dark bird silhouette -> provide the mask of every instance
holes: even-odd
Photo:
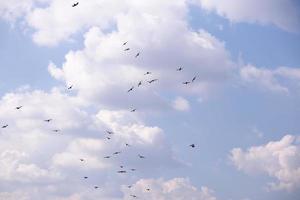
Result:
[[[126,187],[130,188],[129,189],[133,186],[130,185]]]
[[[195,148],[195,144],[192,144],[188,146],[191,146],[189,147]]]
[[[85,175],[84,179],[88,179],[87,175],[86,177]]]
[[[121,153],[119,150],[118,152],[114,152],[113,155],[117,155]]]
[[[147,75],[151,74],[151,72],[147,72],[143,75]]]
[[[145,190],[150,191],[150,189],[148,188]]]
[[[69,90],[71,90],[73,87],[73,85],[72,85],[67,88]]]
[[[52,121],[52,119],[51,119],[47,119],[43,121],[48,122]]]
[[[127,41],[123,43],[123,47],[124,46],[129,42]]]
[[[133,91],[134,87],[134,86],[130,88],[127,92],[129,92]]]
[[[124,144],[128,147],[132,146],[128,144],[128,143]]]
[[[131,112],[134,112],[138,109],[132,109]]]
[[[125,170],[122,170],[118,171],[118,173],[126,173],[126,171]]]
[[[103,157],[107,159],[111,157],[109,156],[105,156],[106,157]]]
[[[124,49],[124,51],[129,51],[130,49],[131,48],[128,48]]]
[[[138,86],[138,87],[142,85],[142,81],[139,81]]]
[[[109,140],[112,138],[109,137],[105,137]]]
[[[136,59],[140,54],[140,52],[138,52],[135,57]]]
[[[193,76],[192,82],[194,82],[196,80],[197,76],[195,76],[194,78]]]
[[[121,165],[120,168],[124,168],[125,167]]]
[[[134,169],[129,169],[132,171],[136,171],[136,169],[132,168]]]
[[[80,159],[81,162],[85,161],[83,160],[85,159]]]
[[[182,71],[183,69],[184,68],[180,67],[175,70],[179,71]]]
[[[114,134],[114,132],[110,131],[106,131],[107,133],[111,135],[112,134]]]
[[[150,84],[156,81],[158,81],[158,79],[153,79],[147,82],[150,83]]]
[[[55,132],[59,132],[61,130],[55,129],[51,131]]]
[[[137,198],[137,196],[135,195],[129,195],[132,196],[130,197]]]
[[[2,126],[2,128],[7,128],[8,127],[7,123],[6,125]]]
[[[16,110],[20,110],[23,106],[19,106],[15,108],[18,109]]]
[[[94,186],[95,190],[96,189],[100,188],[98,186]]]
[[[145,157],[139,154],[139,156],[138,154],[139,158],[144,159]]]
[[[188,84],[191,82],[183,82],[183,84],[187,85]]]
[[[75,7],[79,5],[79,2],[77,2],[73,4],[72,7]]]

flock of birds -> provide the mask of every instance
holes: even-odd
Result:
[[[135,168],[131,168],[127,171],[124,166],[120,164],[120,170],[117,171],[117,173],[122,174],[124,174],[131,170],[133,172],[137,170]],[[112,139],[112,135],[116,133],[112,131],[107,130],[106,133],[108,134],[106,137],[107,141]],[[122,153],[121,151],[117,151],[110,155],[103,157],[106,159],[110,159],[112,156],[117,155]],[[186,81],[181,84],[187,85],[194,82],[198,76],[194,76],[191,80],[192,81]],[[130,51],[130,49],[128,46],[127,48],[128,41],[127,41],[122,44],[127,47],[124,50],[125,51]],[[152,79],[148,81],[146,81],[150,84],[154,83],[155,82],[159,80],[157,79]],[[135,88],[135,86],[131,86],[127,91],[127,93],[132,92]],[[54,119],[51,118],[47,119],[42,120],[47,123],[49,123]],[[143,159],[147,158],[144,155],[138,154],[138,158]],[[175,70],[180,73],[183,69],[183,67],[180,67]],[[24,107],[22,106],[18,106],[14,108],[17,110],[20,110]],[[10,125],[6,124],[2,126],[2,129],[6,129]],[[149,70],[147,72],[143,74],[146,76],[152,74]],[[73,85],[67,86],[67,90],[69,90],[73,89]],[[79,161],[82,162],[87,162],[87,160],[83,158],[80,158]],[[79,2],[75,2],[77,3],[72,4],[72,7],[75,7],[79,5]],[[58,129],[53,129],[52,131],[56,133],[60,132],[60,130]],[[139,87],[143,84],[140,80],[137,85],[137,87]],[[140,56],[140,52],[139,51],[135,56],[136,59]],[[197,146],[194,144],[190,144],[189,147],[194,148]],[[133,198],[139,198],[135,195],[133,194],[129,195]],[[126,148],[127,147],[131,147],[131,145],[127,143],[125,143]],[[94,189],[98,189],[100,188],[97,184],[96,186],[95,184]],[[138,109],[134,108],[129,112],[134,112]],[[145,191],[150,192],[151,188],[146,188]],[[89,177],[84,175],[83,179],[88,179]],[[130,189],[133,186],[131,185],[126,186]]]

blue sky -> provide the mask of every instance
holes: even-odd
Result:
[[[299,89],[300,85],[300,32],[297,27],[300,23],[299,3],[291,0],[287,1],[245,2],[231,0],[232,5],[223,1],[187,0],[142,2],[130,1],[98,2],[94,0],[79,3],[78,7],[72,8],[72,1],[45,0],[41,1],[28,0],[18,3],[0,3],[0,64],[0,123],[10,125],[0,133],[0,194],[0,199],[37,199],[78,200],[99,198],[108,200],[123,199],[132,199],[131,193],[145,199],[251,200],[282,199],[295,200],[299,197],[300,177],[300,126],[298,122],[300,117]],[[137,169],[137,173],[117,174],[119,165]],[[116,151],[122,151],[121,156],[108,159],[102,158]],[[105,129],[115,131],[110,141],[106,139]],[[197,75],[196,81],[184,87],[182,83]],[[129,52],[124,53],[122,43],[128,41]],[[158,82],[147,84],[149,78],[159,78]],[[145,154],[146,160],[138,160],[137,154]],[[44,124],[43,119],[54,118],[50,124]],[[52,129],[60,129],[61,135],[52,133]],[[123,148],[125,142],[132,144],[130,149]],[[142,75],[147,71],[153,72],[149,77]],[[182,73],[175,70],[180,66],[184,67]],[[101,189],[97,191],[92,188],[98,184]],[[134,92],[125,92],[134,85]],[[142,53],[137,59],[133,56],[138,52]],[[81,180],[83,176],[89,176],[88,181]],[[136,114],[129,111],[133,108],[137,108]],[[142,87],[135,86],[141,79]],[[21,110],[14,109],[19,105],[23,106]],[[72,90],[66,90],[69,85],[73,85]],[[196,148],[189,147],[191,143],[196,144]],[[150,192],[145,192],[146,187],[151,188]],[[129,184],[133,185],[132,189],[126,188]],[[86,161],[80,163],[82,156]]]

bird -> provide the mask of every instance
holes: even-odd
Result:
[[[73,87],[73,85],[72,85],[67,88],[69,90],[71,90]]]
[[[153,79],[147,82],[150,83],[150,84],[156,81],[158,81],[158,79]]]
[[[188,146],[191,146],[189,147],[195,148],[195,144],[192,144]]]
[[[51,119],[47,119],[43,121],[48,122],[52,121],[52,119]]]
[[[122,170],[118,171],[118,173],[126,173],[126,171],[125,170]]]
[[[78,6],[79,2],[77,2],[73,4],[72,7],[74,7]]]
[[[83,162],[85,160],[81,158],[80,161]]]
[[[177,71],[182,71],[183,69],[184,68],[181,67],[177,68]]]
[[[109,140],[112,138],[109,137],[105,137]]]
[[[132,197],[137,198],[137,196],[135,195],[129,195]]]
[[[145,190],[150,191],[150,189],[148,188]]]
[[[136,59],[140,54],[140,52],[138,52],[135,57]]]
[[[148,71],[143,75],[148,75],[152,73]]]
[[[18,110],[20,109],[24,106],[19,106],[15,108]]]
[[[124,49],[124,51],[129,51],[130,49],[131,48],[128,48]]]
[[[100,188],[98,186],[94,186],[95,190],[96,189]]]
[[[133,85],[127,92],[129,92],[133,91],[134,87]]]
[[[134,112],[138,109],[132,109],[131,112]]]
[[[112,134],[114,134],[114,132],[110,131],[106,131],[107,133],[111,135]]]
[[[194,78],[193,76],[192,82],[194,82],[196,80],[197,76],[195,76]]]
[[[124,46],[129,42],[127,41],[123,43],[123,47]]]
[[[136,171],[136,169],[132,168],[134,169],[129,169],[132,171]]]
[[[139,158],[144,159],[142,158],[146,158],[145,157],[139,154],[139,156],[138,154]]]
[[[139,81],[138,86],[138,87],[142,85],[142,81]]]
[[[130,188],[133,186],[130,185],[126,187]]]
[[[6,125],[2,126],[2,128],[7,128],[8,127],[7,123]]]
[[[125,167],[121,165],[120,168],[124,168]]]
[[[124,144],[128,147],[132,146],[128,144],[128,143]]]
[[[86,177],[85,175],[84,179],[88,179],[87,175]]]
[[[51,131],[55,132],[59,132],[61,130],[55,129]]]
[[[111,157],[109,156],[105,156],[106,157],[103,157],[107,159]]]
[[[113,155],[117,155],[121,153],[119,150],[118,152],[114,152]]]
[[[187,81],[182,83],[186,85],[188,84],[191,83]]]

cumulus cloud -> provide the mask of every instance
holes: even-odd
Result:
[[[124,200],[131,199],[133,198],[129,195],[135,194],[138,198],[148,200],[170,200],[168,199],[177,200],[183,200],[187,199],[194,200],[216,200],[214,193],[214,191],[206,187],[202,187],[198,189],[191,184],[188,179],[182,178],[175,178],[167,181],[165,181],[162,179],[142,179],[138,181],[134,184],[132,188],[128,189],[127,187],[123,186],[123,191],[125,194]],[[145,190],[149,187],[150,191]]]
[[[247,173],[264,173],[277,180],[278,181],[269,183],[270,188],[274,190],[286,190],[290,191],[298,189],[300,186],[300,149],[299,136],[287,135],[280,139],[282,140],[269,142],[270,143],[264,145],[251,147],[245,151],[239,148],[236,148],[231,151],[230,159],[237,168],[238,169]]]
[[[240,22],[257,23],[265,25],[270,24],[274,25],[286,31],[291,32],[300,32],[300,21],[299,6],[296,1],[290,0],[283,1],[281,0],[266,0],[262,1],[256,0],[246,0],[242,1],[236,0],[192,0],[198,3],[202,6],[201,7],[207,10],[215,12],[221,16],[228,18],[231,22]]]
[[[189,102],[184,98],[182,97],[177,97],[173,102],[173,107],[175,110],[182,111],[188,111],[190,108]]]
[[[248,83],[251,83],[261,88],[270,90],[270,91],[282,93],[289,93],[289,90],[293,84],[289,84],[290,82],[293,83],[298,82],[299,84],[300,78],[300,70],[296,68],[284,67],[279,67],[275,69],[259,68],[256,67],[252,65],[248,65],[246,66],[241,68],[240,71],[240,76],[242,80]]]

